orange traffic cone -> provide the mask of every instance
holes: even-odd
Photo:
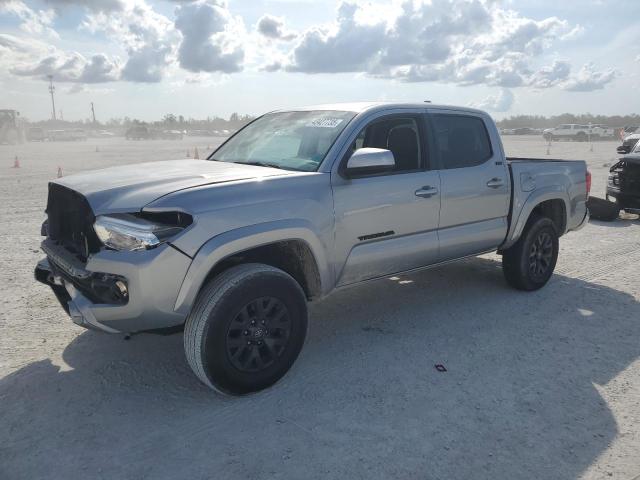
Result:
[[[60,178],[63,176],[62,168],[59,166],[58,165],[57,177]]]
[[[199,154],[198,149],[196,146],[194,150],[194,154],[193,158],[195,159],[199,159]]]
[[[14,161],[13,169],[14,168],[20,168],[20,162],[17,155],[16,154]]]
[[[186,158],[190,158],[190,153],[188,149],[186,153]]]

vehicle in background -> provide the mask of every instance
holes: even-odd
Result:
[[[559,236],[582,227],[589,217],[586,205],[591,178],[584,161],[573,161],[506,157],[496,126],[488,114],[476,109],[419,104],[342,104],[272,112],[258,118],[221,145],[207,160],[178,160],[123,166],[59,178],[50,182],[42,246],[46,256],[36,267],[35,279],[49,285],[74,322],[84,327],[114,333],[184,328],[184,346],[187,359],[196,376],[207,386],[230,394],[244,394],[271,386],[288,371],[302,348],[307,330],[307,300],[319,300],[335,290],[492,251],[502,254],[502,267],[507,284],[527,292],[544,287],[553,273],[559,252]]]
[[[631,152],[623,157],[615,164],[611,167],[607,183],[606,198],[612,197],[619,209],[631,213],[640,214],[640,141],[636,140],[636,144]]]
[[[209,134],[210,133],[206,130],[188,130],[186,134],[188,136],[208,136]]]
[[[163,139],[172,140],[182,140],[183,138],[183,134],[181,131],[177,130],[163,130],[163,131],[159,133],[159,138]]]
[[[538,133],[539,132],[535,129],[531,127],[519,127],[521,128],[517,128],[513,129],[513,134],[516,135],[533,135]]]
[[[592,139],[608,139],[615,138],[615,129],[606,125],[600,124],[591,124],[592,130]]]
[[[27,130],[26,137],[27,141],[32,142],[44,142],[47,138],[46,132],[43,128],[39,127],[29,127]]]
[[[640,133],[640,126],[636,125],[627,125],[622,128],[620,132],[620,136],[621,140],[623,140],[631,134]]]
[[[628,154],[637,146],[640,139],[640,133],[629,134],[623,141],[621,145],[617,147],[617,153],[625,155]]]
[[[50,141],[86,141],[87,137],[86,132],[82,129],[56,129],[47,131],[47,139]]]
[[[113,132],[106,130],[99,130],[94,133],[94,134],[95,137],[100,138],[110,138],[115,137],[115,134]]]
[[[138,125],[131,127],[126,131],[125,136],[126,140],[146,140],[152,138],[152,134],[148,127],[141,125]]]
[[[77,129],[72,129],[69,131],[73,141],[87,141],[88,137],[87,133],[84,129],[76,128]]]
[[[595,140],[599,138],[599,131],[595,131],[590,125],[576,124],[562,124],[556,127],[543,130],[543,136],[546,141],[571,140],[585,142],[591,138],[591,140]]]
[[[59,129],[51,129],[53,130],[48,130],[46,134],[48,140],[51,141],[67,141],[71,140],[70,136],[68,136],[68,134],[65,130]]]
[[[16,144],[24,142],[25,138],[24,126],[20,118],[20,114],[18,111],[10,109],[2,109],[0,112],[0,143]]]

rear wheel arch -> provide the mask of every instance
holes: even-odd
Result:
[[[509,232],[507,238],[503,244],[498,250],[500,254],[515,244],[522,235],[527,225],[534,216],[541,216],[550,219],[553,223],[559,237],[566,233],[569,223],[569,209],[568,200],[560,189],[546,189],[545,191],[541,191],[534,194],[526,200],[519,213],[512,222],[509,228]]]
[[[566,231],[567,223],[567,209],[564,200],[559,198],[557,199],[553,199],[540,202],[533,208],[527,220],[528,223],[533,216],[539,216],[548,218],[553,222],[559,237]]]

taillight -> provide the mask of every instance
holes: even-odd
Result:
[[[590,171],[588,169],[586,172],[586,182],[587,196],[589,196],[591,188],[592,180],[592,176]]]

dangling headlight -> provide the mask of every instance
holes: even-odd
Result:
[[[192,221],[189,215],[179,214],[164,214],[163,220],[177,218],[177,220],[170,223],[161,223],[130,214],[118,214],[98,216],[94,224],[94,229],[99,239],[105,246],[117,250],[126,250],[130,251],[148,249],[165,242],[182,231]],[[187,223],[181,216],[188,217]]]

